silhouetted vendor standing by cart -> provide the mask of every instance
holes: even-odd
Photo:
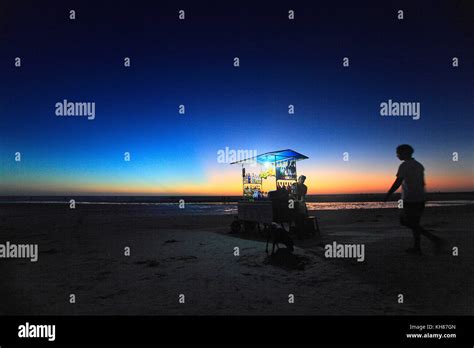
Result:
[[[301,174],[298,179],[296,186],[296,190],[295,218],[295,222],[298,236],[301,237],[303,233],[305,220],[308,216],[308,212],[305,200],[308,188],[304,183],[307,177]]]
[[[304,183],[306,179],[306,176],[302,175],[300,177],[299,175],[298,181],[296,185],[296,192],[297,200],[300,201],[305,201],[305,197],[307,193],[307,187]]]

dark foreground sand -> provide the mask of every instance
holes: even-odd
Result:
[[[159,217],[136,206],[78,205],[76,210],[70,210],[67,205],[0,204],[0,243],[39,243],[39,261],[35,263],[25,260],[0,260],[0,314],[13,315],[217,315],[395,315],[474,315],[473,275],[474,271],[473,206],[427,208],[423,222],[459,249],[459,257],[452,256],[450,251],[435,257],[428,240],[423,239],[424,256],[407,255],[404,251],[412,243],[410,231],[398,225],[397,209],[329,211],[317,212],[323,232],[323,238],[297,241],[295,253],[304,263],[304,269],[292,270],[267,263],[265,251],[265,241],[256,234],[233,236],[228,233],[232,216],[175,216]],[[345,259],[325,259],[323,245],[334,241],[341,243],[365,243],[365,262]],[[295,294],[295,304],[288,304],[288,294]],[[76,304],[69,304],[70,293],[76,294]],[[131,247],[131,257],[124,256],[125,246]],[[185,305],[178,302],[179,294],[185,294]],[[404,304],[397,303],[398,294],[404,294]],[[240,247],[240,256],[234,256],[234,247]]]

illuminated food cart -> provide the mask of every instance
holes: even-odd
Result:
[[[279,200],[275,199],[276,193],[286,195],[291,198],[296,196],[297,173],[296,166],[296,162],[302,160],[309,158],[308,157],[290,149],[265,153],[254,157],[231,163],[232,164],[241,164],[242,168],[242,176],[243,198],[238,203],[238,216],[231,226],[231,230],[235,233],[239,232],[243,227],[245,231],[253,230],[256,226],[260,231],[260,223],[267,227],[273,222],[283,224],[293,222],[296,209],[291,209],[288,200]]]

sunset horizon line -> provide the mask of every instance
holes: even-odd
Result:
[[[39,194],[0,194],[0,197],[33,197],[56,196],[110,196],[135,197],[239,197],[242,195],[236,194],[204,194],[206,193],[198,194],[175,194],[177,193],[169,194],[137,193],[118,193],[105,192],[101,193],[61,193]],[[333,196],[342,195],[383,195],[387,193],[381,191],[379,192],[355,192],[333,193],[308,193],[308,196],[322,196],[335,195]],[[461,190],[459,191],[426,191],[427,194],[474,194],[474,190]]]

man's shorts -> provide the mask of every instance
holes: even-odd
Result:
[[[400,215],[400,224],[410,227],[419,225],[421,217],[423,213],[425,206],[425,202],[407,202],[403,201],[403,209]]]

